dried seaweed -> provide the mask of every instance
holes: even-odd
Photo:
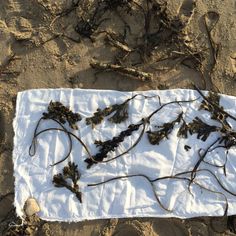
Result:
[[[201,141],[206,141],[210,134],[213,132],[219,131],[219,127],[213,125],[209,125],[202,121],[199,117],[195,117],[195,118],[192,122],[188,124],[189,130],[189,132],[191,135],[196,133],[197,134],[197,138],[203,140]]]
[[[157,194],[155,190],[155,187],[153,182],[148,176],[141,174],[136,174],[132,175],[128,175],[115,177],[102,182],[97,183],[93,184],[89,184],[86,186],[91,187],[101,185],[107,183],[111,181],[122,179],[124,179],[136,177],[141,177],[147,180],[150,185],[152,188],[153,193],[155,197],[155,198],[160,206],[161,206],[161,208],[169,212],[171,212],[171,210],[170,210],[163,205],[160,200],[158,195]]]
[[[77,167],[79,167],[73,162],[68,162],[68,165],[63,168],[63,172],[55,175],[54,174],[52,183],[53,181],[54,186],[59,188],[64,187],[66,188],[76,195],[76,197],[82,204],[82,195],[80,191],[79,190],[78,180],[80,179],[80,174]],[[71,181],[71,182],[67,180],[70,179]]]
[[[85,159],[85,161],[88,165],[87,164],[87,168],[89,168],[94,164],[95,164],[103,162],[108,162],[116,159],[126,154],[136,146],[141,139],[145,131],[146,125],[150,123],[150,119],[158,112],[166,106],[172,104],[188,103],[191,102],[196,101],[196,99],[192,100],[190,100],[174,101],[166,103],[162,105],[157,109],[153,111],[150,115],[145,118],[144,118],[139,122],[137,124],[133,124],[129,125],[128,129],[127,129],[123,131],[117,136],[116,136],[109,140],[105,141],[96,141],[95,144],[100,148],[99,152],[95,155],[91,157]],[[123,142],[125,137],[130,135],[134,132],[138,130],[141,125],[143,127],[138,138],[137,139],[130,148],[129,148],[124,152],[114,157],[104,161],[103,159],[108,157],[108,153],[115,151],[119,145]],[[160,104],[160,99],[159,102]]]
[[[182,124],[179,129],[177,135],[177,137],[187,138],[188,136],[189,127],[187,123],[186,123],[184,119],[182,119]]]
[[[90,62],[90,66],[95,69],[99,71],[106,72],[111,71],[116,72],[120,74],[128,76],[135,79],[139,79],[142,81],[151,81],[153,80],[153,76],[151,73],[145,72],[135,68],[127,67],[121,65],[108,63],[105,63],[93,60],[93,61]]]
[[[90,158],[85,159],[85,161],[88,165],[87,164],[87,168],[89,168],[94,164],[99,163],[97,162],[102,162],[104,158],[107,158],[108,153],[113,152],[114,152],[119,145],[124,141],[125,137],[131,136],[133,132],[138,130],[142,124],[142,123],[139,124],[134,125],[130,125],[127,127],[129,128],[124,131],[120,132],[120,134],[119,135],[114,137],[110,140],[104,141],[105,142],[99,141],[95,141],[95,144],[98,148],[99,146],[99,151],[96,155],[92,156],[92,159]]]
[[[214,108],[215,112],[217,112],[221,113],[226,116],[236,121],[236,117],[235,117],[227,112],[221,107],[218,105],[220,104],[218,104],[213,101],[209,100],[209,98],[203,94],[201,90],[195,85],[193,85],[193,86],[196,90],[201,96],[204,100],[205,101]]]
[[[172,131],[176,123],[179,123],[181,121],[183,114],[183,112],[179,114],[177,118],[170,122],[165,123],[162,125],[156,127],[160,128],[159,130],[155,131],[147,131],[148,137],[149,142],[153,145],[158,145],[162,140],[167,139],[168,139],[168,136]]]
[[[211,33],[214,28],[218,22],[219,20],[219,13],[215,11],[208,11],[208,12],[204,14],[203,18],[204,20],[204,24],[207,34],[207,36],[209,41],[211,57],[212,57],[212,65],[209,72],[209,78],[211,79],[211,74],[214,68],[216,63],[217,63],[217,59],[219,48],[219,44],[216,43],[212,38],[212,37]],[[213,22],[211,25],[208,24],[207,19],[207,18]],[[211,80],[212,86],[213,84],[213,82]]]
[[[102,110],[99,107],[97,110],[93,115],[94,116],[86,118],[86,124],[89,125],[91,124],[93,128],[97,125],[101,123],[103,121],[104,117],[108,116],[114,112],[115,112],[113,116],[108,119],[110,121],[117,124],[122,122],[128,119],[128,101],[131,99],[129,99],[124,102],[120,104],[115,104],[106,108]]]
[[[48,108],[48,112],[44,112],[43,115],[43,119],[53,119],[58,121],[63,124],[67,123],[65,122],[67,121],[69,125],[72,129],[78,129],[78,126],[75,124],[82,119],[80,114],[72,112],[69,108],[64,106],[62,103],[58,102],[52,102],[52,100],[49,104]]]
[[[203,100],[199,108],[200,111],[202,109],[208,111],[211,113],[211,119],[218,121],[223,125],[228,126],[230,129],[230,126],[227,121],[228,115],[225,113],[224,113],[220,111],[225,109],[221,106],[220,105],[220,98],[219,94],[212,92],[208,92],[208,96],[207,94],[206,99]],[[216,105],[212,105],[213,102]],[[211,101],[211,103],[207,102],[210,101]],[[218,109],[219,108],[221,109]]]
[[[57,162],[53,164],[50,165],[53,166],[54,166],[58,164],[63,162],[64,161],[70,156],[72,149],[72,139],[71,137],[75,138],[83,147],[87,153],[90,158],[92,158],[92,155],[91,155],[89,150],[83,141],[76,135],[66,130],[64,126],[62,126],[59,122],[58,124],[62,127],[60,128],[51,128],[45,129],[35,133],[31,144],[29,150],[29,154],[30,156],[34,156],[36,152],[36,145],[37,137],[43,133],[50,131],[58,131],[63,132],[66,134],[67,134],[69,142],[69,150],[67,154],[64,158]]]
[[[184,149],[187,151],[188,151],[192,148],[188,145],[184,145]]]
[[[119,104],[115,104],[105,108],[101,110],[99,107],[95,113],[94,113],[92,117],[90,117],[86,118],[86,124],[88,125],[92,125],[93,128],[97,125],[101,123],[104,119],[106,117],[114,113],[108,120],[113,123],[118,124],[128,119],[128,103],[132,100],[138,96],[141,96],[145,98],[152,98],[157,96],[147,96],[140,94],[136,94],[130,98]]]
[[[107,32],[106,30],[106,34],[105,41],[109,43],[110,45],[115,47],[121,50],[127,54],[131,53],[134,50],[132,49],[125,43],[123,37],[122,39],[113,32]]]
[[[85,149],[89,156],[91,156],[88,149],[81,139],[74,134],[70,132],[65,128],[63,124],[67,122],[72,129],[78,129],[76,122],[80,121],[82,119],[79,113],[73,113],[69,108],[64,106],[62,103],[58,102],[52,102],[52,100],[49,104],[48,108],[48,112],[44,112],[38,122],[35,128],[31,144],[29,148],[29,155],[33,157],[36,153],[37,141],[37,137],[41,134],[48,131],[54,131],[52,130],[62,131],[67,135],[69,143],[69,149],[67,155],[59,161],[51,165],[52,166],[56,165],[64,161],[70,156],[72,149],[72,137],[76,138]],[[54,128],[54,127],[38,131],[40,125],[43,120],[46,120],[49,119],[53,121],[61,127],[59,128]]]

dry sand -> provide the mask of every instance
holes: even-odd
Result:
[[[190,88],[192,82],[202,87],[202,80],[200,74],[195,70],[179,65],[169,71],[163,71],[164,65],[159,66],[148,62],[143,64],[141,69],[154,73],[154,81],[150,83],[128,78],[115,73],[107,73],[99,74],[95,82],[94,71],[88,64],[94,58],[105,61],[112,61],[117,50],[113,47],[106,45],[103,40],[104,34],[97,36],[96,41],[92,43],[89,39],[83,38],[80,43],[73,42],[66,37],[60,35],[44,44],[41,43],[55,36],[49,26],[57,13],[70,6],[71,1],[61,0],[0,0],[0,116],[0,194],[4,194],[14,190],[14,183],[12,159],[13,138],[14,134],[12,126],[14,114],[16,95],[18,91],[41,88],[65,88],[72,87],[122,90],[120,91],[157,89],[166,86],[170,88]],[[107,236],[114,235],[118,236],[151,235],[169,236],[180,235],[232,235],[227,228],[227,217],[218,218],[203,218],[183,220],[179,219],[165,219],[151,218],[99,220],[68,224],[64,223],[44,223],[37,235],[68,235],[72,236],[101,235]],[[218,12],[220,17],[218,22],[212,31],[212,37],[220,46],[216,64],[211,76],[212,82],[223,93],[236,96],[235,88],[236,72],[236,0],[197,0],[195,11],[187,27],[188,32],[191,38],[195,38],[207,48],[210,48],[206,30],[203,23],[203,14],[211,10]],[[73,29],[78,20],[78,9],[65,16],[57,19],[53,27],[58,34],[63,33],[75,39],[80,37]],[[106,16],[112,18],[101,25],[98,30],[112,28],[122,31],[123,25],[119,18],[108,12]],[[134,35],[138,35],[143,25],[143,21],[139,14],[132,16],[125,15],[126,22],[131,25]],[[12,207],[13,197],[9,196],[0,203],[0,219],[5,216]],[[168,0],[168,9],[171,15],[177,15],[183,0]],[[204,64],[207,71],[214,61],[208,49],[206,49]],[[207,89],[212,89],[212,84],[207,80]],[[15,55],[12,61],[7,65],[8,59]]]

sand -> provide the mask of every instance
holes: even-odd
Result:
[[[142,90],[168,88],[191,88],[193,82],[204,89],[203,81],[200,74],[196,69],[177,64],[170,70],[165,70],[165,64],[156,63],[160,55],[160,51],[153,55],[151,60],[144,61],[139,68],[144,71],[153,73],[154,79],[150,82],[144,82],[112,72],[106,73],[99,73],[95,78],[95,70],[90,67],[89,63],[92,58],[107,62],[113,61],[117,49],[104,43],[104,34],[97,35],[94,42],[87,38],[81,38],[81,43],[75,42],[80,39],[79,34],[74,31],[80,12],[77,8],[65,16],[59,17],[53,22],[57,14],[71,5],[71,1],[59,0],[55,1],[49,0],[0,0],[0,113],[0,195],[14,191],[14,183],[12,157],[13,141],[14,134],[12,126],[15,109],[15,104],[17,92],[34,88],[80,88],[111,89],[123,91]],[[206,80],[206,89],[217,89],[224,94],[236,95],[235,89],[236,71],[236,0],[198,0],[193,14],[186,28],[189,36],[200,44],[204,46],[205,50],[203,63]],[[179,235],[233,235],[227,228],[227,216],[217,218],[202,218],[182,220],[178,219],[168,219],[148,218],[99,220],[68,224],[43,222],[38,230],[34,229],[31,235],[75,235],[79,236],[93,235],[116,236],[127,235],[131,236],[138,235],[168,236]],[[211,71],[215,58],[211,55],[210,44],[202,16],[209,11],[219,12],[219,20],[211,32],[213,39],[219,46],[216,64]],[[127,39],[131,42],[139,35],[143,27],[141,13],[130,16],[121,12],[122,16],[131,27],[133,35]],[[98,31],[112,29],[122,32],[123,26],[121,19],[113,13],[107,12],[104,16],[110,18],[99,26]],[[167,5],[169,14],[176,15],[185,9],[192,0],[169,0]],[[13,196],[11,195],[0,202],[0,220],[13,208]],[[5,224],[1,221],[0,226],[0,233]],[[10,221],[15,219],[10,217]]]

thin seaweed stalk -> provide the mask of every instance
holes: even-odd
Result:
[[[75,137],[75,135],[70,132],[65,128],[63,124],[67,122],[72,129],[78,129],[76,122],[80,121],[82,119],[79,113],[75,113],[71,111],[68,107],[65,107],[62,103],[58,102],[52,102],[52,100],[49,104],[48,108],[48,112],[44,112],[42,116],[37,123],[34,132],[31,144],[29,148],[29,155],[33,157],[36,153],[37,142],[37,138],[40,134],[50,130],[59,130],[64,132],[67,134],[69,142],[69,150],[65,157],[61,160],[51,165],[52,166],[56,165],[64,161],[70,156],[72,149],[72,140],[71,136]],[[62,129],[58,129],[52,128],[46,129],[39,132],[38,131],[40,125],[43,120],[51,120],[58,124]],[[76,138],[83,146],[86,150],[89,155],[91,156],[86,146],[80,138],[76,136]]]
[[[171,212],[174,210],[171,210],[164,206],[160,200],[160,199],[156,192],[154,183],[163,180],[168,179],[183,180],[189,182],[189,186],[192,182],[193,183],[203,189],[212,193],[218,194],[224,197],[225,203],[224,216],[226,216],[228,211],[228,201],[226,195],[221,192],[210,189],[195,181],[190,178],[185,177],[181,177],[180,175],[192,173],[190,171],[189,172],[185,172],[179,173],[176,175],[170,176],[166,176],[160,177],[153,179],[151,179],[147,176],[143,174],[135,174],[120,176],[114,177],[101,182],[89,184],[86,186],[91,187],[97,186],[108,183],[112,181],[118,180],[131,178],[136,177],[140,177],[144,178],[148,181],[151,186],[156,199],[161,208],[169,212]],[[221,187],[223,186],[224,191],[225,189],[224,187],[212,172],[210,172],[217,180]],[[204,171],[204,169],[202,170],[198,170],[198,172],[200,171]]]
[[[83,147],[91,159],[92,157],[93,159],[92,155],[91,155],[89,150],[84,142],[76,135],[64,129],[56,128],[49,128],[47,129],[41,130],[41,131],[35,134],[34,138],[36,139],[37,137],[43,133],[50,131],[58,131],[63,132],[67,134],[69,138],[69,150],[67,155],[61,160],[53,164],[50,165],[53,166],[54,166],[58,164],[63,162],[64,161],[70,156],[72,149],[72,141],[71,137],[75,138]],[[33,144],[34,145],[35,145],[34,141]]]
[[[147,180],[150,185],[152,188],[152,190],[156,200],[161,207],[163,209],[169,212],[171,212],[171,210],[170,210],[163,205],[160,200],[158,195],[157,194],[155,190],[155,187],[152,181],[148,176],[141,174],[135,174],[131,175],[120,176],[112,178],[111,178],[105,181],[93,184],[88,184],[87,186],[89,187],[101,185],[115,180],[124,179],[135,177],[141,177]]]

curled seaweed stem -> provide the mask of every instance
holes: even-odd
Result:
[[[181,100],[183,101],[179,100],[173,101],[166,103],[162,105],[157,109],[154,111],[146,118],[147,122],[149,122],[152,117],[163,108],[168,105],[173,104],[188,103],[194,102],[195,101],[199,99],[199,96],[198,98],[190,100]]]
[[[196,173],[205,171],[209,173],[210,175],[214,177],[214,178],[222,189],[228,193],[234,196],[236,196],[236,193],[233,192],[227,189],[221,182],[217,177],[211,170],[207,169],[199,169],[195,171],[197,172]],[[191,171],[184,171],[186,172],[182,172],[175,174],[177,175],[173,175],[176,176],[174,177],[183,175],[187,174],[191,174],[193,172]],[[191,183],[190,184],[191,186]]]
[[[49,129],[45,129],[37,133],[35,137],[39,136],[41,134],[46,132],[55,130],[56,131],[60,131],[66,133],[70,138],[71,140],[71,136],[73,137],[83,146],[90,158],[92,158],[92,156],[89,150],[83,141],[76,135],[66,130],[59,128],[47,128]],[[54,166],[66,160],[69,156],[71,152],[72,148],[71,147],[68,153],[65,158],[64,158],[58,162],[51,165],[49,166]]]
[[[207,154],[209,149],[215,145],[220,139],[221,138],[217,138],[204,152],[203,154],[200,154],[201,149],[199,149],[198,153],[200,158],[199,159],[192,170],[191,175],[191,179],[194,179],[196,175],[196,172],[202,161],[203,161]]]

